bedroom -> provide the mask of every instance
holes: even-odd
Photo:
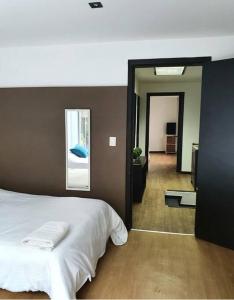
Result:
[[[103,8],[91,9],[87,0],[75,1],[61,1],[60,5],[54,0],[32,2],[24,0],[20,2],[14,0],[1,2],[0,77],[0,134],[1,138],[0,155],[0,189],[29,194],[38,195],[34,211],[31,206],[24,216],[29,222],[34,214],[39,214],[43,221],[54,221],[53,216],[46,216],[47,209],[40,204],[44,196],[89,198],[103,200],[114,209],[125,223],[127,228],[131,229],[127,198],[128,146],[129,85],[132,79],[128,77],[128,62],[137,59],[148,59],[210,56],[215,61],[234,57],[234,42],[233,21],[234,6],[231,1],[196,1],[191,11],[191,4],[183,0],[178,5],[169,0],[156,2],[150,0],[142,5],[142,1],[134,1],[134,19],[131,0],[102,1]],[[87,282],[77,293],[77,298],[233,298],[233,251],[194,237],[138,232],[130,230],[127,245],[116,247],[108,242],[107,251],[98,265],[96,276],[91,283]],[[90,191],[66,190],[66,150],[65,109],[90,109]],[[223,227],[219,229],[225,241],[229,238],[232,228],[231,201],[228,213],[224,207],[220,210],[226,218],[221,218],[217,213],[216,206],[212,205],[210,220],[214,225],[214,215]],[[231,172],[224,160],[232,161],[227,148],[219,161],[221,166],[225,166],[224,179],[220,184],[225,192],[222,198],[229,201],[231,192],[226,183],[231,183]],[[1,284],[0,298],[46,298],[47,294],[29,293],[18,294],[9,292]],[[64,220],[70,224],[67,209],[68,203],[64,197],[59,210],[64,212]],[[227,101],[229,110],[225,111],[226,120],[231,120],[229,113],[232,109],[232,104],[226,93],[223,101]],[[1,209],[7,221],[14,219],[11,213],[12,208],[7,215],[6,210]],[[222,179],[220,167],[208,177],[216,176]],[[226,133],[222,142],[232,141],[231,135]],[[220,185],[208,182],[214,192]],[[75,212],[80,209],[72,207],[70,214],[75,218]],[[226,65],[225,79],[232,75]],[[17,278],[12,278],[8,284],[18,284]],[[201,8],[209,18],[205,20],[200,12]],[[217,23],[217,15],[223,20],[223,24]],[[191,19],[191,29],[184,25]],[[69,232],[63,242],[69,241]],[[225,119],[221,113],[219,123]],[[29,233],[38,227],[28,228]],[[155,11],[161,18],[155,19]],[[60,249],[61,244],[50,253]],[[209,230],[208,225],[204,222],[204,227]],[[228,222],[230,226],[224,235]],[[215,154],[219,146],[211,152]],[[12,204],[18,199],[14,197]],[[232,121],[229,125],[232,130]]]

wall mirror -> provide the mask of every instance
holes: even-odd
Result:
[[[77,190],[90,191],[90,109],[66,109],[65,112],[66,146],[66,190]]]

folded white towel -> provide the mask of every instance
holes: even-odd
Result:
[[[52,222],[52,221],[46,223],[38,229],[29,234],[29,235],[22,240],[23,245],[26,245],[36,247],[47,250],[51,250],[57,245],[59,241],[61,241],[67,233],[69,228],[68,224],[64,222]]]

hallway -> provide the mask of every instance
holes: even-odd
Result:
[[[193,190],[193,187],[190,181],[191,177],[189,174],[177,173],[176,170],[176,155],[167,155],[163,153],[151,153],[149,160],[149,169],[147,179],[146,187],[143,198],[142,203],[133,203],[133,228],[136,229],[153,230],[157,231],[181,233],[194,233],[195,215],[195,208],[179,208],[169,207],[165,205],[165,201],[164,192],[169,189],[173,190]]]

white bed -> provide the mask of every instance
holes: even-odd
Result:
[[[0,288],[15,292],[24,291],[45,291],[52,299],[75,299],[76,293],[87,280],[95,276],[95,270],[98,259],[104,254],[107,240],[111,236],[112,240],[115,245],[123,245],[127,240],[127,231],[121,219],[111,207],[103,201],[92,199],[69,197],[60,197],[40,196],[11,192],[0,189]],[[64,221],[70,223],[70,229],[68,234],[57,246],[53,251],[46,251],[28,247],[21,244],[21,240],[28,234],[48,221]]]
[[[72,169],[68,168],[67,171],[67,181],[69,184],[69,188],[74,189],[78,189],[84,187],[84,188],[87,187],[89,180],[89,170],[87,169]]]
[[[70,152],[68,152],[68,168],[73,169],[88,169],[89,160],[88,156],[87,158],[81,158]]]

